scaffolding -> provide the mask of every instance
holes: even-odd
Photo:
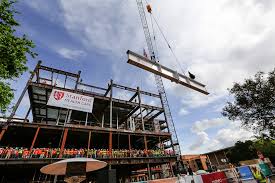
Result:
[[[170,164],[176,161],[176,155],[155,157],[148,154],[149,150],[167,149],[171,147],[171,135],[169,131],[161,100],[160,95],[142,90],[121,85],[116,83],[111,80],[106,88],[83,83],[81,77],[81,72],[73,73],[45,66],[38,62],[10,115],[6,120],[1,120],[1,127],[0,142],[2,147],[25,147],[30,149],[47,147],[52,148],[60,148],[60,154],[58,158],[34,159],[0,159],[0,166],[9,164],[11,168],[15,161],[17,165],[40,166],[63,158],[62,154],[66,148],[70,148],[77,149],[81,148],[90,149],[107,149],[110,155],[106,158],[103,157],[99,158],[107,162],[109,169],[117,169],[119,176],[121,171],[126,171],[128,178],[135,171],[142,169],[147,169],[149,179],[153,178],[150,169],[163,165],[169,166],[169,176],[174,175]],[[46,105],[53,89],[71,92],[86,96],[93,97],[94,100],[92,112],[85,112]],[[113,157],[112,152],[115,149],[125,149],[130,151],[133,149],[144,150],[145,154],[144,157]],[[142,99],[148,97],[159,102],[159,105],[150,105],[145,103]],[[20,118],[16,117],[21,108],[25,109],[24,115]],[[117,95],[122,91],[128,93],[121,97]],[[26,96],[30,100],[28,105],[24,104]]]

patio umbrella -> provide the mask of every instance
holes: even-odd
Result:
[[[56,175],[65,175],[67,178],[68,182],[80,182],[80,179],[81,180],[85,180],[86,176],[86,173],[89,172],[97,170],[103,168],[108,164],[105,162],[90,158],[70,158],[72,159],[67,159],[56,162],[45,166],[40,169],[41,172],[45,174]],[[76,181],[77,178],[79,181]]]
[[[196,175],[207,174],[208,172],[204,170],[198,170],[196,173]]]

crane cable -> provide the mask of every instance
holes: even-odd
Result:
[[[149,12],[151,17],[151,21],[153,17],[153,19],[157,26],[159,30],[167,45],[176,61],[179,66],[181,71],[183,74],[184,76],[185,74],[185,73],[182,67],[181,66],[181,65],[178,58],[177,57],[175,53],[169,43],[161,28],[158,23],[156,19],[152,13],[153,12]],[[145,0],[147,5],[149,5],[148,1],[146,0]],[[152,29],[153,27],[153,21],[152,23]],[[154,36],[154,41],[155,39],[155,35],[152,36]],[[154,28],[153,30],[153,34],[154,34]]]
[[[178,58],[177,57],[174,51],[170,45],[162,30],[157,21],[152,13],[151,12],[151,17],[152,15],[153,19],[155,22],[158,28],[166,43],[175,59],[180,68],[180,69],[183,74],[184,76],[185,74],[185,73],[182,67],[181,66],[181,65]]]

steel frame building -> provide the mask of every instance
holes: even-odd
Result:
[[[151,97],[158,100],[162,103],[160,95],[140,90],[140,87],[132,88],[115,83],[111,80],[107,88],[99,87],[83,83],[80,77],[81,72],[73,73],[41,65],[41,61],[39,61],[29,79],[11,114],[6,120],[1,122],[0,143],[1,147],[24,147],[29,149],[46,147],[55,148],[60,148],[60,154],[59,158],[34,158],[28,159],[8,158],[0,158],[0,170],[3,182],[10,180],[7,182],[22,182],[23,178],[26,182],[37,181],[37,175],[41,179],[46,176],[39,174],[39,169],[43,166],[47,164],[61,159],[64,148],[108,149],[110,153],[114,149],[137,149],[146,150],[159,148],[162,149],[171,149],[171,137],[162,105],[156,106],[145,104],[142,100],[142,96]],[[163,175],[163,171],[150,171],[161,168],[168,170],[168,177],[173,175],[171,164],[176,161],[176,156],[174,155],[156,157],[145,154],[145,157],[114,157],[102,158],[100,159],[108,163],[108,170],[115,169],[116,173],[117,181],[127,181],[135,172],[146,169],[146,176],[150,179],[167,175]],[[46,105],[53,88],[76,93],[94,98],[93,111],[89,113],[67,109],[50,106]],[[114,97],[114,90],[120,90],[132,94],[128,100]],[[15,117],[20,108],[26,108],[25,116],[21,118]],[[29,97],[30,104],[27,109],[24,104],[24,99],[27,94]],[[48,182],[54,181],[54,177],[45,177]],[[14,177],[15,173],[18,178]]]

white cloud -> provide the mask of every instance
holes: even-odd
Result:
[[[195,108],[205,106],[214,102],[222,98],[227,95],[226,89],[231,87],[234,82],[240,82],[245,78],[254,75],[258,70],[268,71],[275,66],[274,60],[275,54],[275,24],[272,19],[275,15],[275,3],[266,3],[263,1],[234,1],[224,0],[217,2],[196,0],[184,1],[176,1],[172,3],[168,2],[159,1],[154,5],[157,9],[155,13],[159,13],[158,18],[165,29],[166,33],[174,45],[175,51],[185,69],[193,72],[198,80],[207,85],[207,89],[211,92],[209,96],[204,96],[188,90],[179,90],[180,86],[173,84],[168,85],[168,90],[176,96],[182,95],[182,101],[191,108]],[[171,54],[164,50],[161,50],[161,62],[173,68],[178,68],[173,59]],[[172,17],[182,17],[180,20]]]
[[[125,56],[125,52],[134,44],[136,49],[141,49],[137,46],[142,42],[143,35],[141,31],[137,31],[140,25],[137,9],[134,1],[127,1],[107,0],[103,1],[95,0],[91,1],[87,0],[76,1],[72,0],[60,0],[60,4],[64,19],[64,26],[70,34],[78,39],[89,49],[97,49],[98,52],[108,55],[117,56]]]
[[[67,59],[72,60],[76,60],[82,57],[86,56],[86,52],[85,52],[82,50],[77,50],[65,48],[61,48],[57,50],[57,53],[61,56]]]
[[[213,112],[216,112],[221,113],[223,108],[224,108],[225,104],[224,103],[220,104],[214,105],[212,109],[213,109]]]
[[[212,119],[205,119],[200,121],[196,121],[193,125],[191,129],[194,133],[198,133],[206,130],[211,128],[218,127],[226,123],[227,121],[228,123],[228,120],[224,118],[216,118]]]
[[[58,1],[54,0],[47,0],[47,2],[46,2],[43,0],[28,0],[26,1],[19,1],[23,3],[24,3],[39,13],[44,16],[52,22],[55,22],[62,23],[62,17],[60,14],[60,8],[58,5]]]
[[[185,70],[189,70],[196,75],[197,80],[207,85],[210,95],[206,96],[164,79],[165,87],[169,96],[173,96],[185,106],[185,110],[192,112],[194,108],[204,107],[223,99],[228,95],[227,88],[231,87],[234,82],[241,82],[244,78],[252,76],[259,70],[268,71],[275,66],[274,60],[275,54],[275,23],[273,19],[275,15],[275,3],[266,5],[264,1],[249,1],[223,0],[219,1],[191,0],[184,1],[178,0],[171,1],[153,1],[153,11],[176,54]],[[109,0],[102,2],[84,0],[76,2],[62,0],[61,5],[64,16],[64,25],[68,32],[80,40],[87,48],[96,49],[100,52],[109,55],[125,58],[126,49],[141,50],[146,45],[135,2],[129,1],[119,2],[115,0]],[[192,128],[196,140],[188,147],[190,152],[204,152],[233,144],[236,140],[244,138],[243,134],[252,135],[236,126],[224,118],[216,118],[197,121]],[[157,37],[161,63],[173,69],[179,68],[158,32]],[[134,78],[135,73],[129,72],[125,63],[117,61],[113,63],[117,69],[114,76],[123,79]],[[145,74],[140,77],[144,77],[148,87],[154,85],[152,76]],[[209,134],[205,131],[217,127],[217,134]],[[229,125],[219,132],[220,127],[225,124]],[[226,137],[231,131],[235,138]]]
[[[185,106],[184,110],[188,111],[192,114],[194,108],[206,107],[213,108],[210,104],[222,104],[228,93],[226,89],[231,87],[234,82],[241,82],[245,78],[250,77],[260,70],[269,72],[275,65],[274,59],[275,55],[275,5],[274,0],[253,0],[249,1],[229,0],[212,1],[208,0],[177,0],[169,1],[161,0],[152,2],[153,11],[176,54],[185,70],[189,70],[196,75],[197,80],[207,85],[210,95],[206,96],[166,80],[164,82],[168,95]],[[108,0],[104,1],[96,0],[83,0],[79,1],[67,0],[60,0],[58,4],[60,11],[60,19],[68,33],[83,44],[86,50],[90,50],[105,54],[111,57],[115,57],[112,67],[116,69],[111,75],[117,80],[129,80],[129,83],[134,82],[132,78],[137,78],[135,70],[129,70],[125,62],[126,58],[125,51],[129,49],[141,51],[146,45],[135,1],[128,1]],[[194,152],[202,152],[233,144],[236,140],[249,138],[252,134],[240,128],[240,126],[221,118],[208,119],[200,120],[193,125],[192,130],[197,140],[190,146]],[[173,69],[179,68],[159,33],[156,34],[161,63]],[[146,90],[154,85],[153,78],[141,70],[141,77],[146,83]],[[217,126],[217,134],[211,134],[207,131]],[[33,5],[35,7],[43,7],[44,1],[39,6]]]
[[[179,0],[169,1],[162,0],[158,1],[152,1],[153,12],[175,52],[185,70],[189,70],[196,75],[197,79],[206,85],[210,92],[210,96],[204,96],[195,92],[190,90],[178,89],[183,87],[178,85],[172,84],[168,81],[165,85],[171,94],[182,99],[182,103],[187,105],[188,108],[196,108],[206,106],[222,98],[227,95],[226,89],[231,87],[234,82],[239,82],[260,70],[265,71],[269,71],[275,64],[273,61],[275,56],[275,23],[273,19],[275,16],[275,4],[272,0],[260,1],[253,0],[249,1],[225,0],[216,1],[194,0],[189,0],[183,1]],[[56,5],[61,12],[58,16],[66,30],[78,41],[82,43],[87,50],[92,50],[97,49],[97,52],[120,58],[112,65],[119,65],[119,70],[114,74],[114,78],[118,77],[123,78],[128,69],[125,63],[119,61],[126,57],[125,52],[128,48],[141,51],[146,45],[138,13],[136,2],[132,1],[104,0],[104,2],[97,0],[83,0],[79,1],[69,0],[60,0]],[[158,31],[156,31],[157,45],[161,63],[179,71],[179,67],[163,40]],[[46,7],[43,1],[32,1],[28,4],[35,9],[43,8],[43,12],[47,17],[51,10],[52,0]],[[128,73],[129,76],[133,76],[133,73]],[[149,18],[147,23],[151,24]],[[141,77],[147,77],[146,74]]]
[[[210,139],[209,138],[207,133],[202,131],[203,132],[198,132],[197,135],[197,139],[195,141],[189,148],[191,151],[197,150],[201,148],[201,146],[205,145]]]
[[[244,141],[251,138],[253,135],[253,133],[246,130],[242,128],[240,128],[240,123],[238,122],[234,122],[236,123],[231,123],[230,127],[228,128],[223,128],[218,131],[216,137],[215,137],[224,147],[229,146],[233,146],[236,141],[240,140]]]
[[[183,108],[182,107],[178,113],[180,116],[184,116],[189,114],[190,112]]]
[[[210,151],[216,150],[222,148],[232,146],[239,140],[244,141],[253,138],[253,133],[244,129],[241,127],[241,123],[239,121],[233,122],[228,120],[224,118],[216,118],[212,119],[207,119],[200,121],[195,122],[191,129],[195,136],[196,137],[194,142],[192,142],[188,149],[183,152],[196,153],[204,153]],[[218,128],[222,125],[224,126],[216,131],[218,132],[214,133],[207,132],[205,131],[211,129],[215,128]]]

